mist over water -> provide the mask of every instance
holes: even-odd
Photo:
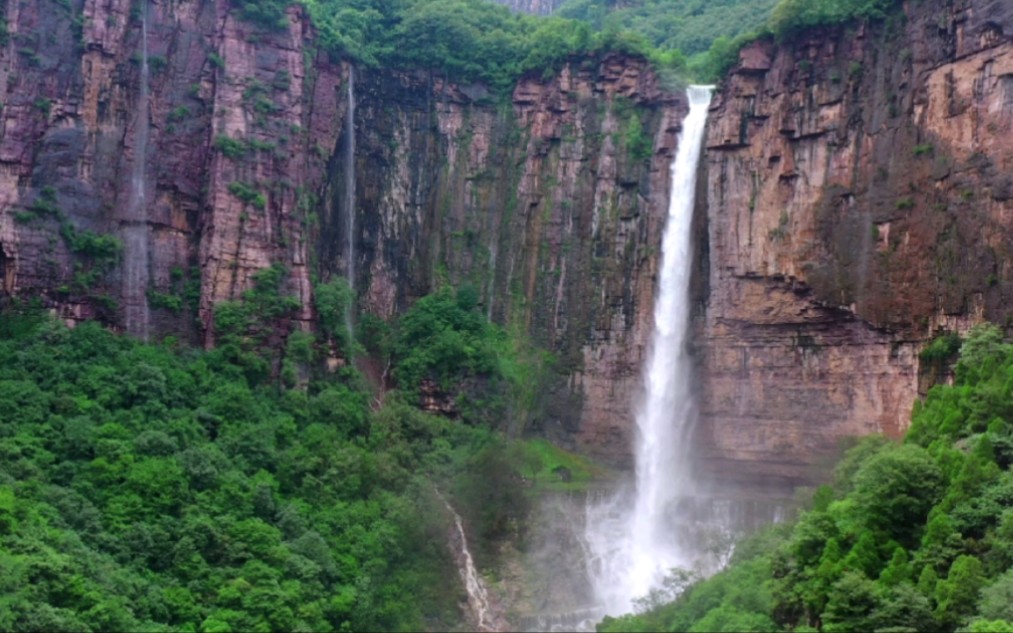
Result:
[[[654,330],[644,372],[644,395],[635,412],[637,425],[635,486],[597,500],[589,500],[586,512],[586,537],[589,550],[588,569],[595,601],[603,615],[617,615],[635,610],[635,600],[662,586],[665,576],[674,568],[699,567],[701,542],[697,535],[693,477],[688,466],[695,406],[690,388],[692,367],[685,348],[690,316],[689,286],[692,260],[691,232],[698,165],[712,87],[692,86],[686,90],[691,108],[682,125],[676,157],[671,166],[671,196],[664,236],[658,295],[654,311]]]

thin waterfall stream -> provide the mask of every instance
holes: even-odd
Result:
[[[440,492],[436,491],[437,496],[453,519],[454,523],[454,530],[450,539],[461,578],[468,597],[468,606],[471,613],[476,630],[484,632],[493,632],[502,630],[491,609],[487,588],[474,563],[461,517]]]
[[[595,600],[603,615],[617,615],[635,610],[637,600],[662,587],[666,576],[674,569],[695,567],[701,555],[686,536],[686,528],[692,529],[691,503],[683,503],[694,496],[695,488],[689,464],[692,448],[689,438],[696,412],[690,385],[692,369],[686,346],[691,313],[689,290],[692,261],[692,224],[698,166],[712,87],[690,86],[687,91],[690,109],[682,123],[677,152],[671,167],[671,194],[663,241],[659,288],[654,309],[654,330],[644,370],[644,395],[635,412],[637,426],[635,491],[626,490],[597,501],[590,501],[587,510],[586,537],[590,552],[588,569]]]
[[[150,315],[147,297],[147,289],[150,276],[149,241],[146,207],[146,165],[150,126],[149,107],[148,12],[147,2],[142,0],[140,12],[141,22],[140,81],[134,142],[134,149],[129,200],[123,224],[124,252],[123,298],[124,302],[124,324],[127,332],[143,340],[148,340]]]
[[[344,206],[346,221],[346,278],[348,285],[352,292],[352,300],[345,310],[345,323],[349,336],[353,336],[353,316],[355,292],[355,214],[356,192],[355,157],[356,148],[355,137],[355,111],[354,68],[349,65],[346,94],[346,127],[345,134],[346,138],[344,162],[345,193]]]

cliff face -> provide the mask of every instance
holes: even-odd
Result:
[[[349,67],[317,53],[309,21],[298,8],[290,9],[285,27],[269,32],[238,20],[227,3],[200,1],[183,5],[152,2],[141,7],[124,0],[6,2],[7,39],[0,48],[0,275],[5,296],[37,297],[67,320],[97,318],[121,327],[147,298],[151,335],[173,334],[212,344],[214,305],[241,297],[256,271],[278,262],[290,271],[284,292],[301,299],[294,327],[309,327],[313,318],[310,276],[345,275],[347,260],[346,171],[354,170],[356,288],[364,308],[389,317],[443,281],[474,285],[491,317],[529,334],[558,356],[557,379],[547,386],[547,414],[540,422],[543,432],[620,462],[628,457],[629,406],[649,325],[658,239],[667,202],[668,168],[684,104],[661,90],[643,62],[621,57],[570,65],[552,80],[523,79],[508,98],[495,98],[480,86],[456,86],[428,73],[357,70],[354,162],[346,160]],[[150,78],[143,86],[144,38]],[[142,248],[127,239],[139,231]]]
[[[707,143],[707,212],[710,253],[704,315],[700,319],[705,462],[721,478],[797,482],[809,479],[841,436],[879,432],[897,436],[906,427],[918,387],[918,343],[943,330],[960,331],[984,319],[1009,324],[1013,287],[1010,214],[1013,210],[1013,135],[1013,7],[994,0],[928,0],[907,5],[904,16],[873,27],[821,31],[791,44],[756,43],[741,52],[741,62],[716,96]]]
[[[492,96],[482,86],[454,85],[436,74],[359,69],[349,99],[350,68],[317,53],[308,19],[293,7],[283,28],[267,32],[236,19],[226,3],[147,4],[144,11],[124,0],[8,2],[4,6],[8,37],[0,39],[0,276],[6,297],[37,297],[67,320],[94,318],[122,325],[138,279],[150,310],[150,332],[214,342],[213,306],[240,297],[256,271],[278,262],[290,271],[284,291],[301,299],[293,327],[310,328],[313,319],[311,277],[344,276],[351,255],[361,305],[389,317],[442,282],[474,286],[489,316],[527,334],[556,355],[556,373],[544,386],[545,412],[535,421],[541,433],[619,464],[628,463],[632,408],[651,312],[672,153],[685,103],[662,88],[643,62],[619,56],[568,65],[555,79],[522,79],[508,97]],[[828,30],[786,45],[756,43],[715,96],[699,195],[696,348],[700,369],[702,465],[723,481],[786,484],[809,481],[842,435],[902,432],[918,388],[918,348],[940,329],[961,330],[984,318],[1009,324],[1013,139],[1013,10],[997,0],[923,0],[908,7],[906,17],[868,28]],[[143,258],[102,236],[125,237],[140,226],[147,246]],[[354,182],[354,232],[348,236],[347,182]],[[144,30],[150,78],[142,91]],[[351,131],[345,127],[353,100],[357,106]],[[354,157],[344,152],[354,134]]]
[[[663,93],[643,64],[615,56],[599,64],[569,65],[552,81],[522,80],[507,102],[494,103],[481,86],[453,86],[429,74],[363,73],[357,92],[356,131],[356,285],[368,310],[384,316],[396,313],[442,280],[475,287],[490,318],[517,327],[555,354],[557,380],[545,386],[546,413],[538,422],[540,432],[621,464],[629,460],[630,400],[639,386],[640,359],[650,328],[658,242],[667,206],[668,170],[684,105],[680,98]],[[346,253],[332,245],[343,244],[344,161],[335,161],[327,197],[331,205],[322,222],[321,265],[336,273],[345,270]]]
[[[304,300],[303,320],[310,318],[306,234],[301,195],[321,182],[326,159],[312,149],[335,138],[339,128],[333,94],[343,72],[307,49],[307,23],[294,9],[286,29],[266,35],[236,21],[223,3],[199,2],[181,6],[151,3],[144,12],[125,0],[65,4],[45,1],[8,4],[6,14],[9,37],[0,54],[2,100],[0,234],[6,293],[40,297],[67,318],[99,318],[121,324],[128,267],[137,267],[147,284],[153,332],[210,336],[211,306],[236,295],[248,285],[249,274],[278,260],[291,269],[290,291]],[[106,256],[86,239],[95,233],[122,236],[133,221],[129,207],[136,192],[135,173],[143,179],[143,216],[149,244],[147,262]],[[141,103],[142,30],[146,28],[150,77],[147,103]],[[185,302],[199,303],[200,328],[193,328]],[[142,132],[141,108],[147,108],[151,127]],[[146,155],[146,165],[135,171],[135,159]]]

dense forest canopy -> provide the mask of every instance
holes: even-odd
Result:
[[[488,417],[524,403],[529,383],[537,381],[541,355],[481,316],[470,289],[437,291],[392,324],[362,317],[358,337],[339,336],[340,348],[389,358],[402,391],[384,393],[382,406],[360,373],[348,365],[330,373],[323,362],[349,294],[339,280],[317,287],[323,328],[320,338],[284,327],[293,302],[284,293],[287,271],[277,266],[264,270],[242,300],[219,306],[220,345],[210,352],[186,349],[171,339],[149,346],[86,322],[71,330],[29,306],[9,306],[0,316],[0,569],[0,631],[204,631],[444,630],[459,625],[459,580],[446,541],[449,519],[436,491],[440,490],[466,518],[478,562],[490,565],[491,545],[518,531],[538,481],[563,464],[585,478],[581,461],[537,442],[510,441]],[[417,407],[421,383],[434,384],[459,412],[454,418],[427,414]]]
[[[318,30],[320,45],[330,54],[370,66],[429,69],[462,81],[482,81],[501,89],[509,88],[522,73],[534,72],[551,75],[567,58],[617,51],[645,56],[661,68],[675,71],[682,80],[716,81],[735,60],[738,49],[746,42],[761,36],[791,37],[808,28],[843,23],[856,19],[881,19],[899,5],[899,0],[647,0],[619,4],[603,0],[568,0],[554,16],[542,17],[518,14],[488,0],[301,0]],[[288,0],[237,0],[241,17],[267,29],[283,28]]]
[[[766,23],[777,0],[641,0],[618,3],[599,0],[566,0],[555,15],[587,22],[595,31],[616,30],[629,30],[640,34],[654,47],[664,50],[678,50],[688,56],[707,52],[715,40],[722,37],[733,39],[743,34],[756,32]]]
[[[738,546],[730,567],[708,580],[689,585],[674,603],[659,606],[657,600],[646,600],[644,613],[606,620],[600,631],[960,631],[981,632],[1013,630],[1013,446],[1013,346],[1003,342],[999,328],[987,324],[972,331],[961,347],[952,335],[940,339],[924,351],[922,361],[943,367],[959,347],[954,384],[933,387],[925,401],[916,405],[911,428],[902,443],[871,436],[860,441],[837,466],[834,484],[818,488],[808,509],[793,524],[774,527]],[[685,587],[690,574],[677,571],[672,582]]]

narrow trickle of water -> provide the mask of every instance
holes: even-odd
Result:
[[[635,610],[635,600],[661,588],[671,569],[694,567],[701,552],[693,551],[698,540],[688,535],[694,530],[691,499],[695,491],[689,464],[689,437],[695,412],[690,384],[691,366],[686,347],[690,313],[689,287],[692,258],[691,231],[698,164],[712,88],[692,85],[687,91],[690,109],[682,124],[677,153],[671,167],[671,197],[664,235],[659,290],[654,310],[654,331],[644,371],[644,397],[636,412],[637,429],[635,488],[588,505],[586,537],[590,548],[589,569],[596,600],[604,614],[615,615]]]
[[[437,491],[437,495],[454,520],[455,531],[451,542],[455,547],[455,557],[460,575],[468,596],[468,603],[477,631],[494,632],[499,630],[495,624],[491,612],[487,589],[473,562],[473,558],[468,547],[467,539],[461,517],[441,494]]]
[[[354,81],[354,68],[349,66],[346,91],[345,152],[344,160],[345,190],[344,210],[346,217],[346,280],[352,292],[352,301],[346,309],[345,314],[346,327],[351,337],[353,334],[353,307],[356,283],[355,274],[355,241],[354,237],[355,227],[356,182],[355,171],[355,104]]]
[[[150,318],[147,297],[147,288],[150,275],[149,264],[148,223],[147,225],[145,169],[150,127],[149,112],[148,10],[146,0],[142,0],[140,13],[141,19],[141,61],[139,95],[137,109],[130,193],[123,229],[124,247],[124,271],[123,282],[124,322],[127,332],[144,340],[148,339]]]

